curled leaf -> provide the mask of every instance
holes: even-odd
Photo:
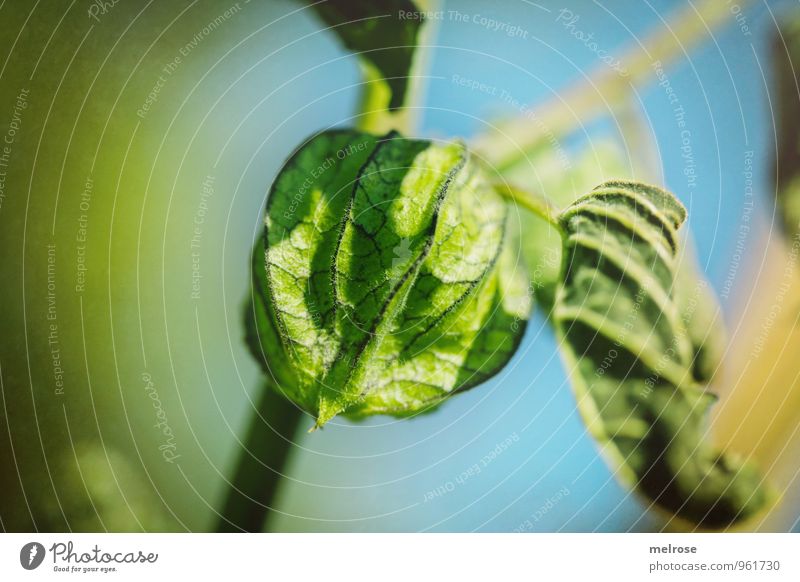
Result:
[[[706,336],[686,328],[699,320],[695,309],[706,307],[708,296],[704,293],[692,309],[684,294],[691,292],[692,285],[675,284],[680,241],[677,232],[686,217],[685,209],[670,193],[652,186],[629,182],[607,182],[564,209],[559,220],[565,233],[563,269],[553,316],[565,358],[570,368],[580,410],[591,434],[596,438],[624,481],[668,512],[706,528],[724,527],[754,515],[768,500],[757,471],[736,461],[731,455],[715,450],[706,442],[705,416],[716,399],[705,384],[718,363],[711,361],[719,352],[704,350],[697,340]]]
[[[316,417],[318,427],[340,412],[356,417],[372,414],[406,415],[428,409],[456,391],[477,385],[498,372],[515,351],[530,309],[525,276],[515,261],[506,231],[507,205],[489,184],[483,170],[461,143],[437,144],[430,141],[406,139],[393,132],[382,139],[356,131],[332,131],[314,136],[287,162],[270,191],[267,208],[264,262],[254,270],[258,286],[254,302],[259,346],[271,366],[274,362],[283,393]]]

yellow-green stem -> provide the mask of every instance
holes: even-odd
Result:
[[[546,221],[557,229],[561,233],[563,233],[563,229],[558,219],[559,210],[547,197],[537,193],[519,188],[504,182],[494,184],[495,190],[509,200],[531,212]]]
[[[529,114],[497,123],[491,130],[475,137],[473,147],[491,161],[494,168],[502,171],[525,159],[527,153],[546,140],[560,140],[599,115],[610,113],[636,88],[648,81],[660,70],[665,70],[679,58],[684,57],[702,41],[713,38],[713,30],[722,24],[735,22],[728,3],[717,0],[706,0],[690,4],[678,12],[657,30],[640,41],[636,41],[620,60],[627,75],[611,69],[603,62],[587,76],[583,76],[574,84],[561,91],[547,102],[529,109]],[[743,9],[755,0],[739,0],[738,5]]]

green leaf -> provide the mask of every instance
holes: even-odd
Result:
[[[418,14],[418,8],[409,0],[386,0],[379,2],[364,0],[330,0],[313,2],[306,0],[313,8],[324,22],[333,29],[346,48],[359,54],[359,57],[377,69],[391,90],[389,109],[396,109],[402,105],[408,85],[408,75],[411,68],[418,35],[422,20],[418,18],[403,17],[404,14]]]
[[[266,300],[267,283],[264,256],[264,244],[265,235],[256,243],[252,255],[251,273],[252,277],[251,295],[246,308],[245,319],[246,341],[254,358],[259,362],[265,374],[274,381],[268,383],[294,402],[302,402],[305,394],[300,391],[297,376],[291,364],[285,358],[267,357],[273,352],[274,346],[280,345],[281,339],[276,326],[272,304]]]
[[[727,335],[720,306],[711,286],[700,271],[692,246],[688,240],[683,245],[676,270],[673,295],[680,314],[681,327],[676,330],[686,336],[691,347],[694,377],[697,382],[710,384],[722,367],[724,354],[727,347]]]
[[[334,131],[314,136],[288,161],[272,187],[267,205],[265,266],[255,265],[256,291],[253,303],[258,341],[251,341],[275,369],[285,394],[315,416],[320,426],[337,414],[346,413],[355,417],[379,413],[405,415],[427,410],[451,394],[479,384],[498,372],[515,351],[530,310],[525,273],[516,261],[507,231],[507,205],[488,183],[485,171],[460,143],[443,144],[402,138],[394,132],[381,139],[354,131]]]
[[[676,282],[680,242],[677,231],[687,216],[683,207],[671,194],[658,188],[631,182],[607,182],[567,207],[558,218],[565,232],[563,273],[556,294],[553,317],[561,347],[570,372],[582,416],[606,457],[613,461],[618,476],[657,505],[680,517],[707,528],[724,527],[749,517],[763,507],[768,498],[757,471],[707,444],[705,418],[716,398],[705,383],[718,365],[719,350],[702,350],[706,335],[689,330],[703,317],[697,309],[707,309],[709,297],[699,278]]]

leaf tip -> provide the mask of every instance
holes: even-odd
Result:
[[[333,400],[321,395],[320,397],[317,418],[315,424],[309,432],[313,432],[322,427],[329,421],[342,411],[342,406],[335,400]]]

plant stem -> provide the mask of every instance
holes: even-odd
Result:
[[[620,59],[626,76],[602,63],[591,73],[541,105],[531,109],[534,115],[519,116],[496,124],[493,131],[477,136],[473,145],[501,172],[525,158],[525,153],[544,141],[563,138],[599,114],[607,113],[623,101],[628,93],[651,79],[658,69],[665,69],[680,57],[684,56],[701,42],[712,37],[712,32],[717,26],[733,19],[729,4],[718,0],[704,0],[703,2],[691,3],[653,33],[630,48]],[[743,9],[754,0],[739,0],[738,5]]]
[[[263,387],[257,412],[253,415],[246,439],[216,527],[216,532],[260,532],[273,502],[276,490],[282,476],[283,469],[302,415],[299,408],[267,384]]]
[[[524,190],[504,182],[499,182],[494,184],[495,190],[509,200],[526,209],[546,221],[557,229],[561,233],[563,233],[563,228],[558,219],[559,210],[546,196],[530,191]]]

